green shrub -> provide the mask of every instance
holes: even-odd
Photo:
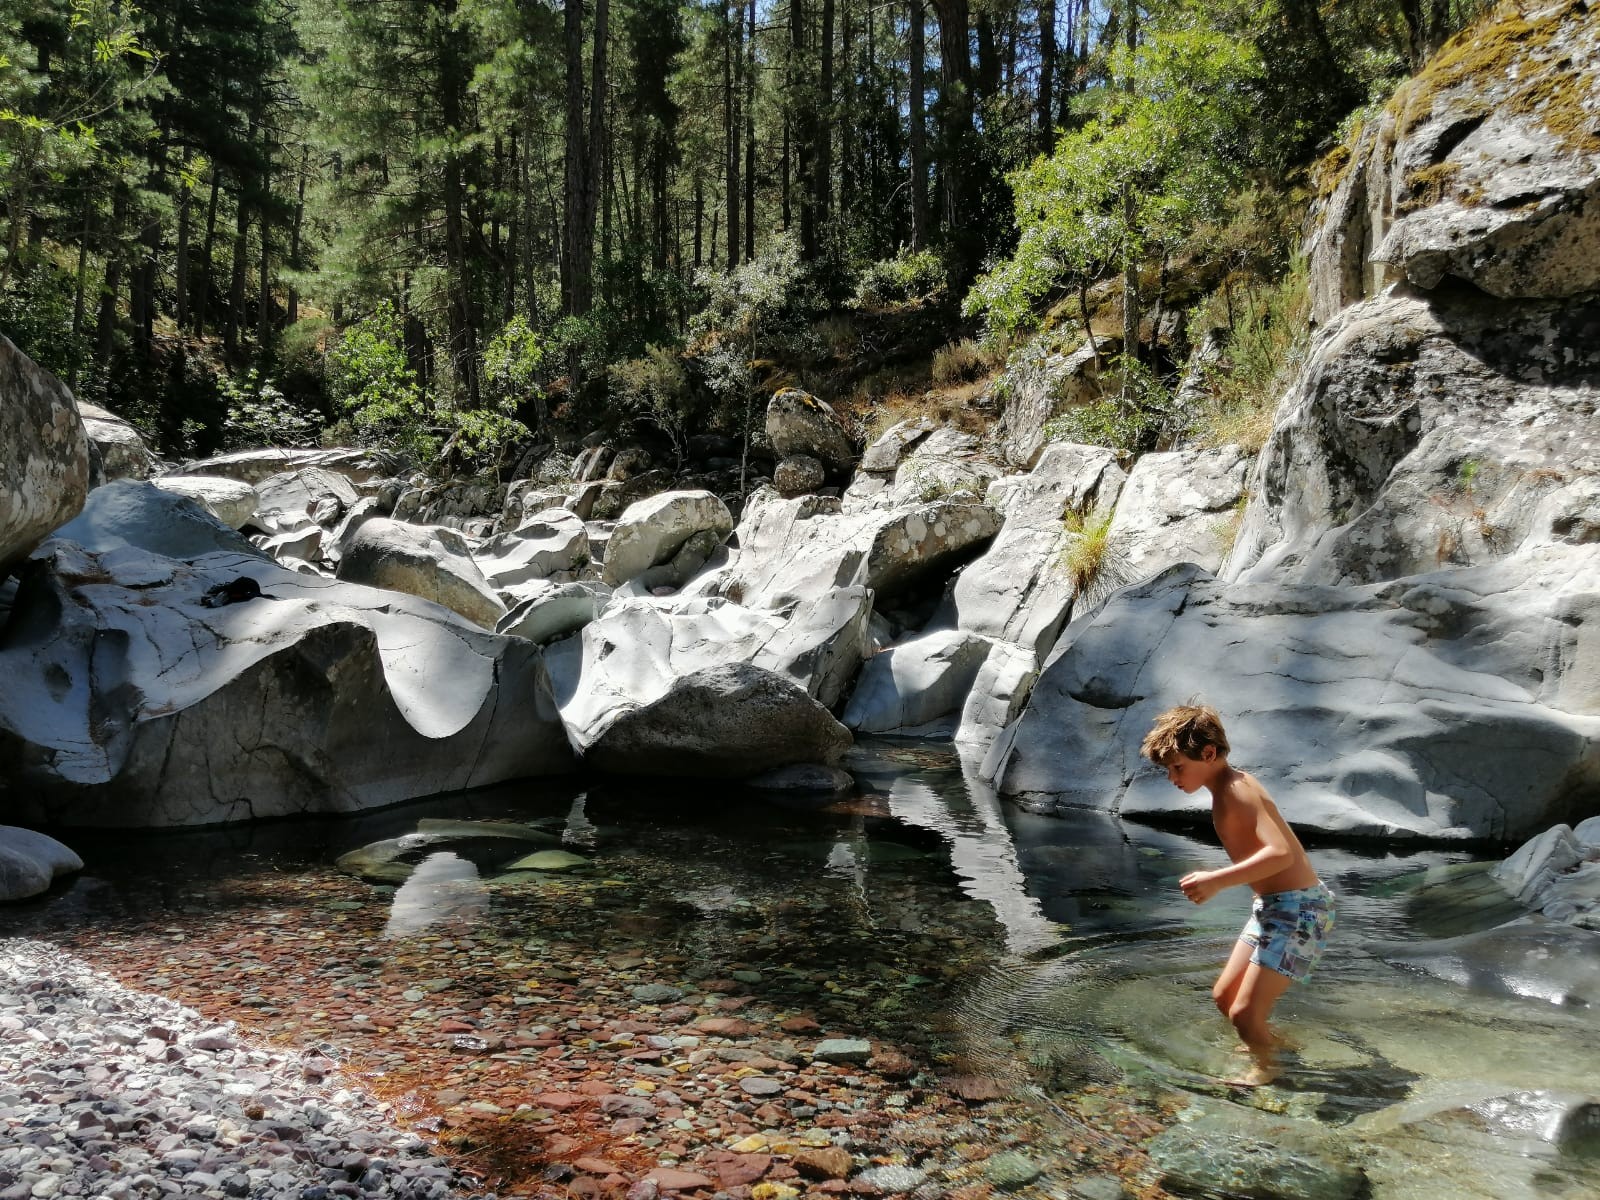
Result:
[[[1110,537],[1113,513],[1108,512],[1097,516],[1071,512],[1063,521],[1064,529],[1074,537],[1061,554],[1060,564],[1067,574],[1078,602],[1094,604],[1126,581],[1126,564]]]
[[[0,331],[35,362],[65,381],[71,379],[91,362],[89,339],[81,332],[74,334],[72,326],[74,279],[69,273],[48,262],[27,264],[17,271],[6,290],[0,294]]]
[[[644,356],[615,363],[608,368],[609,391],[612,399],[628,410],[656,424],[670,439],[681,463],[687,444],[687,433],[696,412],[689,377],[680,354],[669,347],[650,345]]]
[[[1223,358],[1207,369],[1204,378],[1210,399],[1199,417],[1196,441],[1203,445],[1238,444],[1252,453],[1260,450],[1268,436],[1277,399],[1302,364],[1310,341],[1309,275],[1303,258],[1296,258],[1282,278],[1270,284],[1241,288],[1230,305],[1222,306],[1214,294],[1191,318],[1191,329],[1197,340],[1210,328],[1224,328],[1228,347]]]
[[[1047,421],[1042,428],[1046,441],[1064,441],[1139,452],[1152,449],[1166,436],[1181,432],[1182,415],[1176,409],[1172,393],[1148,366],[1127,356],[1120,356],[1111,363],[1106,378],[1122,377],[1123,384],[1118,393],[1090,403],[1071,408]]]
[[[221,377],[219,391],[228,408],[222,432],[222,449],[229,450],[262,447],[306,448],[316,445],[322,424],[319,414],[306,412],[292,402],[271,379],[262,379],[253,367],[238,375]]]
[[[892,258],[877,261],[864,268],[859,278],[853,303],[857,307],[876,307],[912,301],[926,301],[942,295],[948,287],[948,272],[940,258],[929,250],[910,252],[903,248]]]
[[[333,400],[354,424],[360,443],[397,449],[419,464],[433,461],[438,451],[441,431],[435,427],[421,387],[406,358],[400,320],[392,305],[384,301],[371,313],[347,328],[328,352],[328,385]]]

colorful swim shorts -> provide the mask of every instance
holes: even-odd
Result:
[[[1255,948],[1249,961],[1285,975],[1298,982],[1306,982],[1324,952],[1329,934],[1335,923],[1337,904],[1335,896],[1325,884],[1318,882],[1314,887],[1259,895],[1254,898],[1251,916],[1240,935],[1240,939]]]

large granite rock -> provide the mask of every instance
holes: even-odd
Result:
[[[255,515],[259,502],[258,492],[249,484],[219,476],[166,475],[151,481],[161,489],[193,500],[230,528],[240,529]]]
[[[280,518],[294,521],[309,519],[326,528],[335,525],[362,497],[356,486],[341,472],[317,465],[309,465],[269,476],[256,485],[259,511],[264,514],[281,514]]]
[[[477,549],[472,555],[491,588],[502,590],[576,569],[589,562],[590,547],[583,521],[565,508],[548,508],[526,517],[516,528],[501,533]]]
[[[1394,292],[1354,306],[1332,323],[1316,344],[1299,381],[1282,400],[1252,482],[1253,495],[1224,577],[1315,582],[1367,582],[1498,560],[1532,545],[1590,543],[1600,538],[1600,422],[1594,418],[1594,390],[1600,386],[1600,343],[1587,332],[1600,326],[1600,301],[1508,303],[1455,293],[1424,298]]]
[[[211,551],[184,562],[124,543],[96,552],[57,537],[41,548],[24,576],[0,650],[0,777],[0,818],[32,824],[123,826],[193,825],[320,812],[347,812],[431,794],[568,769],[572,763],[539,649],[526,641],[489,634],[442,608],[401,594],[297,574],[252,555]],[[264,597],[214,609],[200,605],[207,589],[243,574],[259,581]]]
[[[1178,567],[1112,597],[1101,609],[1069,626],[1046,665],[1022,717],[992,745],[982,770],[1002,791],[1042,808],[1073,804],[1122,813],[1207,818],[1207,797],[1186,797],[1138,757],[1138,744],[1159,710],[1199,696],[1226,714],[1236,762],[1264,779],[1290,821],[1325,832],[1404,838],[1522,838],[1568,815],[1600,773],[1600,714],[1578,712],[1572,698],[1592,695],[1600,665],[1600,639],[1573,614],[1588,612],[1600,566],[1600,546],[1529,553],[1511,562],[1361,587],[1220,583],[1195,566]]]
[[[77,854],[54,838],[30,829],[0,824],[0,902],[23,899],[40,894],[47,890],[58,876],[81,870],[84,864]]]
[[[949,427],[937,429],[920,438],[900,458],[892,474],[886,475],[865,471],[859,472],[842,497],[845,512],[862,512],[877,509],[892,509],[960,495],[975,499],[983,496],[990,485],[1002,475],[1001,469],[985,457],[977,437]]]
[[[670,608],[642,598],[614,598],[601,616],[584,625],[582,636],[550,647],[550,666],[569,726],[579,731],[604,721],[613,708],[652,702],[681,678],[710,667],[743,662],[780,674],[830,708],[859,668],[863,656],[871,599],[865,587],[836,588],[774,612],[752,609],[717,598],[689,598]]]
[[[1496,868],[1493,875],[1515,899],[1549,918],[1600,931],[1600,816],[1592,816],[1574,828],[1561,823],[1532,838]]]
[[[660,494],[629,505],[618,521],[606,546],[602,574],[603,581],[614,587],[626,582],[653,566],[666,562],[690,539],[700,533],[712,533],[720,542],[734,529],[734,521],[727,507],[718,497],[707,491],[675,491]]]
[[[974,681],[992,646],[987,638],[960,630],[941,630],[910,639],[868,659],[841,718],[846,726],[860,732],[886,732],[921,726],[961,709],[966,701]]]
[[[995,431],[1002,458],[1011,465],[1027,469],[1034,467],[1046,444],[1045,423],[1066,410],[1100,400],[1109,382],[1103,378],[1108,362],[1120,352],[1120,339],[1099,337],[1098,352],[1086,344],[1067,353],[1053,348],[1040,338],[1012,355],[1002,376],[996,381],[995,390],[1002,402],[1001,417]]]
[[[1143,579],[1180,562],[1193,562],[1215,572],[1231,549],[1240,518],[1251,461],[1238,446],[1229,445],[1217,448],[1146,454],[1134,465],[1121,492],[1107,536],[1116,565],[1126,581]]]
[[[809,496],[786,500],[770,489],[761,489],[747,500],[736,534],[739,548],[727,567],[699,585],[747,606],[772,609],[840,587],[862,584],[873,589],[881,600],[948,573],[978,552],[999,530],[999,516],[985,504],[949,498],[885,511],[845,514],[837,497]]]
[[[578,631],[598,617],[610,600],[609,590],[600,585],[576,582],[562,583],[546,580],[534,580],[515,589],[516,601],[496,626],[497,632],[521,637],[542,645]]]
[[[53,375],[39,367],[0,334],[0,578],[4,577],[52,530],[81,510],[91,482],[89,452],[84,426],[70,393]]]
[[[1562,298],[1600,290],[1600,162],[1592,115],[1600,98],[1600,46],[1591,7],[1576,0],[1547,0],[1526,6],[1499,5],[1435,56],[1326,168],[1333,182],[1308,243],[1315,320],[1327,323],[1343,308],[1400,279],[1430,290],[1447,278],[1462,279],[1488,295],[1503,298]]]
[[[799,686],[773,672],[744,662],[703,669],[674,681],[664,694],[649,703],[619,708],[604,721],[585,729],[574,740],[580,743],[585,764],[601,771],[626,774],[743,778],[794,763],[836,764],[852,741],[849,732]]]
[[[766,431],[776,453],[781,457],[806,455],[821,461],[830,472],[839,475],[848,472],[856,457],[849,435],[831,407],[816,397],[799,389],[789,388],[776,392],[769,401],[766,416]]]
[[[985,501],[1004,516],[1004,524],[991,546],[958,575],[952,591],[953,625],[989,638],[1023,645],[1041,662],[1064,626],[1076,594],[1073,582],[1061,558],[1076,535],[1063,522],[1070,514],[1106,514],[1116,505],[1126,478],[1112,450],[1060,442],[1047,448],[1031,473],[998,479],[989,489]]]
[[[444,527],[422,527],[374,516],[349,533],[340,546],[341,555],[337,575],[340,580],[403,592],[438,603],[484,628],[492,630],[507,611],[471,557],[469,547],[458,531]]]
[[[194,500],[148,481],[128,480],[111,482],[93,490],[81,512],[52,535],[97,553],[130,546],[162,556],[187,559],[214,552],[233,553],[253,559],[267,558],[240,534]]]
[[[262,448],[235,452],[187,462],[181,468],[181,474],[220,476],[255,485],[262,483],[273,475],[292,474],[310,468],[334,472],[363,490],[396,473],[399,463],[392,454],[379,450],[351,448],[310,449]]]
[[[77,406],[88,438],[91,458],[91,487],[121,479],[145,479],[156,472],[157,461],[141,434],[126,420],[97,405],[79,400]]]

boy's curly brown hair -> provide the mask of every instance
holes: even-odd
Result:
[[[1211,707],[1203,705],[1179,705],[1161,713],[1141,744],[1141,754],[1158,765],[1164,765],[1166,759],[1176,753],[1192,759],[1199,759],[1205,746],[1215,746],[1218,757],[1226,757],[1231,749],[1218,713]]]

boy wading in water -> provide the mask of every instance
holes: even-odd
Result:
[[[1188,794],[1205,787],[1211,795],[1214,827],[1233,864],[1220,870],[1190,872],[1179,883],[1187,898],[1200,905],[1225,888],[1247,883],[1255,892],[1251,915],[1211,992],[1216,1006],[1234,1027],[1254,1061],[1254,1067],[1235,1083],[1256,1087],[1277,1078],[1279,1038],[1269,1029],[1267,1018],[1292,981],[1306,982],[1323,951],[1335,918],[1336,903],[1332,892],[1319,880],[1304,849],[1261,784],[1249,774],[1228,764],[1229,743],[1216,711],[1204,706],[1179,706],[1160,715],[1140,747],[1143,755],[1166,769],[1169,781]]]

